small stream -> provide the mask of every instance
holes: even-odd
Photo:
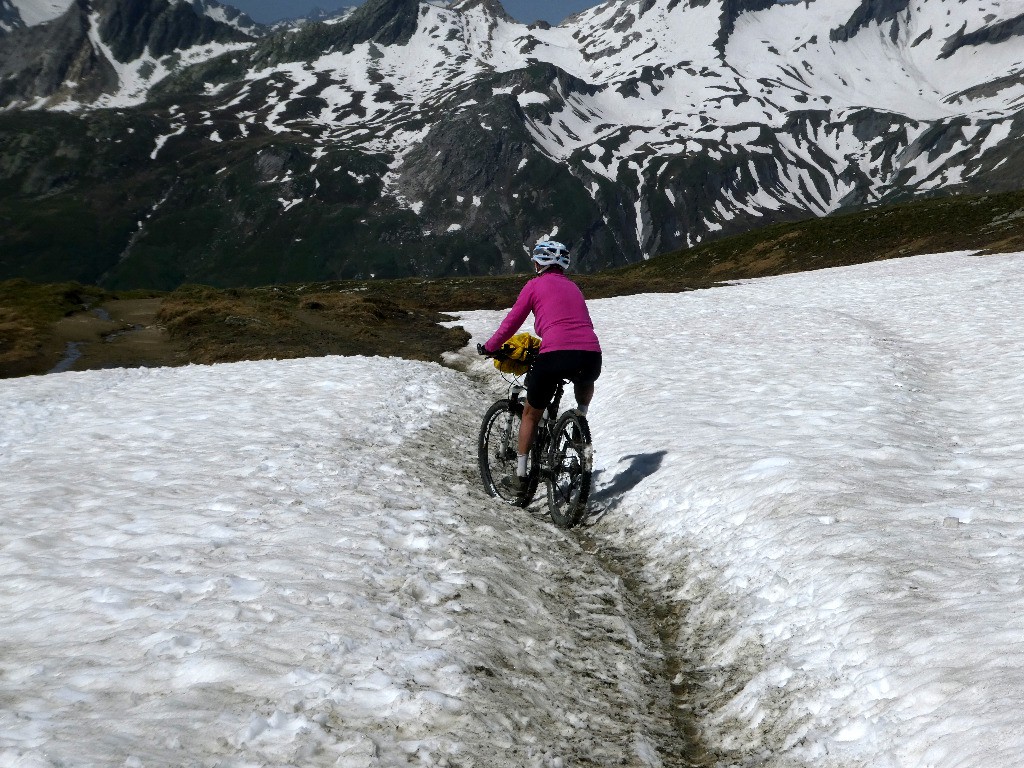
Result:
[[[70,370],[83,355],[85,346],[93,342],[77,341],[71,341],[66,343],[65,351],[60,361],[46,373],[48,374],[66,372]],[[109,343],[121,337],[144,329],[144,325],[134,324],[103,335],[102,342]],[[115,322],[108,311],[102,308],[92,308],[88,311],[99,320],[105,322]]]
[[[74,364],[82,355],[82,342],[67,342],[64,354],[61,360],[51,369],[47,372],[48,374],[65,372],[70,370]]]

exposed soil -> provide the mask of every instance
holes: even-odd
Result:
[[[159,298],[112,300],[99,307],[73,313],[53,323],[30,353],[0,362],[0,378],[48,373],[56,369],[75,371],[119,367],[148,367],[181,365],[188,361],[181,344],[171,339],[165,328],[158,324],[156,318],[162,302]]]
[[[447,317],[427,306],[421,298],[385,288],[381,293],[371,292],[360,285],[335,284],[311,288],[307,286],[276,286],[268,288],[220,290],[202,287],[185,287],[166,296],[158,318],[174,339],[183,342],[190,362],[207,363],[333,355],[395,356],[414,360],[439,361],[444,352],[458,349],[468,343],[468,333],[438,325]]]

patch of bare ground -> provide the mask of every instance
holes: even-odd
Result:
[[[331,355],[379,355],[438,361],[444,351],[462,348],[470,337],[463,331],[438,325],[448,317],[424,305],[423,296],[388,297],[388,291],[369,293],[353,286],[314,291],[292,286],[261,289],[220,289],[187,286],[164,297],[137,299],[105,299],[95,306],[79,303],[60,307],[63,317],[51,306],[46,313],[35,310],[49,302],[52,295],[30,308],[0,301],[0,378],[64,371],[119,367],[168,366]]]
[[[463,347],[470,337],[463,331],[438,325],[446,317],[413,297],[366,291],[359,286],[344,284],[313,289],[303,286],[220,290],[202,287],[184,287],[166,297],[159,317],[172,339],[183,345],[190,362],[207,363],[333,355],[397,356],[409,359],[438,361],[443,352]]]
[[[789,223],[776,224],[691,248],[661,255],[651,260],[604,273],[610,278],[674,279],[678,281],[731,281],[851,265],[922,254],[954,251],[1009,252],[1024,250],[1024,191],[982,195],[955,195]]]
[[[159,298],[140,299],[111,300],[98,307],[74,312],[56,321],[44,332],[20,334],[21,345],[12,348],[9,358],[0,358],[0,375],[5,377],[46,373],[56,370],[83,370],[122,367],[151,367],[183,364],[187,360],[180,345],[171,340],[165,330],[155,322],[161,302]]]

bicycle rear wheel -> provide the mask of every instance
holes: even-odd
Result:
[[[525,495],[517,496],[507,485],[517,472],[517,443],[523,408],[520,403],[504,399],[494,403],[484,415],[478,442],[478,460],[481,477],[485,491],[490,495],[511,504],[526,507],[535,495],[538,483],[538,474],[535,461],[531,467]]]
[[[571,410],[562,415],[556,423],[549,452],[550,476],[547,483],[549,508],[552,520],[558,527],[569,528],[580,523],[585,515],[591,485],[593,453],[589,424],[584,416],[577,411]]]

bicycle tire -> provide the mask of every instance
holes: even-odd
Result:
[[[556,423],[549,451],[548,464],[550,475],[547,479],[548,502],[550,515],[554,523],[560,528],[570,528],[579,524],[585,516],[592,478],[593,450],[589,425],[585,417],[577,411],[571,410],[563,414]]]
[[[516,447],[523,409],[520,403],[504,399],[494,402],[483,417],[478,442],[478,464],[485,492],[510,504],[525,507],[532,501],[539,483],[538,471],[535,460],[531,462],[526,492],[518,497],[503,487],[503,481],[516,473],[517,465]]]

